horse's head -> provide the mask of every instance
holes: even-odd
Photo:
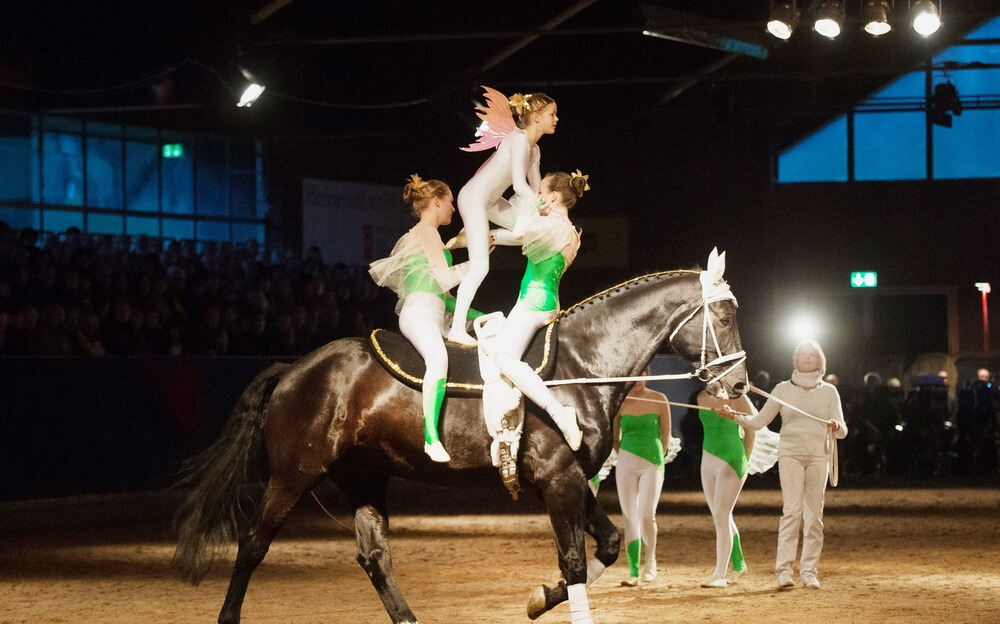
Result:
[[[690,303],[678,311],[673,320],[674,325],[669,336],[670,345],[680,354],[695,364],[699,379],[707,383],[710,392],[720,395],[724,392],[730,398],[738,397],[745,391],[747,377],[745,365],[745,354],[742,348],[736,316],[737,302],[723,276],[725,265],[725,253],[720,254],[714,248],[709,257],[707,269],[700,273],[697,288],[693,285]]]

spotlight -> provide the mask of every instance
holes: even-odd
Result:
[[[249,71],[242,67],[238,69],[245,79],[247,83],[237,103],[237,107],[251,107],[261,95],[265,91],[266,87],[260,84],[252,75]]]
[[[785,40],[789,39],[798,23],[799,16],[799,12],[794,1],[790,2],[782,2],[774,5],[771,11],[769,20],[766,26],[768,32],[775,37],[779,39]]]
[[[952,127],[952,120],[951,113],[957,116],[961,115],[963,108],[956,88],[952,83],[946,82],[935,85],[934,92],[928,103],[928,109],[931,122],[934,124],[949,128]]]
[[[823,0],[817,9],[815,15],[814,30],[824,36],[831,39],[835,38],[841,33],[843,24],[845,17],[845,10],[842,0]]]
[[[931,0],[917,0],[913,5],[912,11],[913,19],[913,27],[915,31],[921,35],[926,37],[936,32],[941,26],[940,12],[937,5]]]
[[[887,33],[892,29],[889,23],[889,17],[890,9],[888,0],[865,0],[865,4],[863,10],[864,30],[874,36],[880,36]]]
[[[821,332],[820,324],[817,318],[807,313],[800,313],[791,319],[788,326],[788,332],[791,338],[798,341],[817,338]]]

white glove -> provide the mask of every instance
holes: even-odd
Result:
[[[680,438],[676,438],[671,435],[668,440],[668,443],[664,458],[664,463],[667,464],[671,463],[676,458],[682,447]]]

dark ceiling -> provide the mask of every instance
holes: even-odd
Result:
[[[0,10],[0,104],[21,109],[74,111],[160,125],[272,136],[367,134],[388,135],[471,125],[471,100],[483,83],[508,91],[545,90],[557,96],[564,116],[591,128],[636,122],[689,125],[692,119],[722,119],[774,126],[782,142],[892,77],[924,61],[928,51],[942,47],[1000,8],[997,1],[949,0],[944,8],[944,27],[926,40],[901,23],[907,2],[896,1],[896,29],[878,40],[860,31],[858,0],[848,2],[848,23],[841,38],[829,42],[808,29],[809,2],[803,2],[803,22],[787,45],[763,34],[768,2],[667,0],[644,2],[676,13],[646,18],[642,3],[626,0],[509,0],[490,2],[276,0],[175,0],[171,2],[4,2]],[[677,26],[678,13],[689,29],[727,30],[770,45],[770,56],[763,60],[641,35],[644,28]],[[252,71],[269,89],[253,110],[238,110],[232,106],[239,83],[238,65]]]

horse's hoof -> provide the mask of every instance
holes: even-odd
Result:
[[[546,612],[545,586],[539,584],[529,595],[527,605],[527,615],[529,619],[534,620]]]

